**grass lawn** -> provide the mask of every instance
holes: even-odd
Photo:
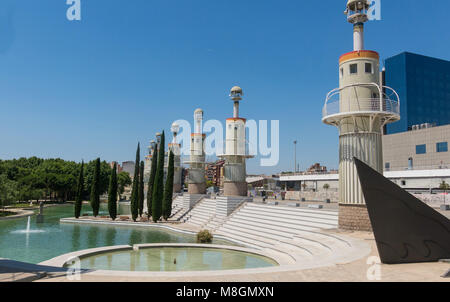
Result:
[[[16,203],[18,204],[14,204],[8,205],[12,208],[31,208],[29,203]],[[38,207],[40,205],[36,205],[34,202],[32,208]]]

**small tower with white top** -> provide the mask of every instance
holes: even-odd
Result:
[[[328,93],[323,110],[323,116],[322,121],[326,124],[336,126],[339,131],[339,227],[344,229],[363,230],[370,230],[371,226],[353,158],[356,157],[381,173],[383,172],[382,144],[382,129],[384,125],[400,120],[400,108],[399,97],[393,89],[383,86],[380,79],[379,53],[364,49],[364,23],[369,20],[367,14],[370,4],[368,0],[348,0],[345,12],[348,22],[353,24],[354,51],[342,55],[339,60],[339,88],[334,89]]]
[[[173,152],[174,156],[174,172],[173,191],[177,193],[182,191],[181,190],[181,175],[182,173],[181,169],[180,150],[181,146],[177,141],[177,137],[180,128],[178,124],[174,122],[171,127],[171,131],[173,135],[173,138],[172,143],[169,144],[169,151],[171,150]]]
[[[202,131],[203,114],[204,114],[203,110],[199,108],[195,110],[194,115],[195,124],[195,128],[194,133],[191,134],[191,138],[190,161],[189,160],[190,167],[188,173],[188,194],[206,194],[205,164],[205,160],[204,143],[206,135]]]
[[[220,156],[225,159],[224,170],[224,196],[247,196],[248,186],[246,180],[246,158],[251,157],[246,154],[246,119],[239,116],[239,103],[242,99],[243,95],[243,90],[239,86],[235,86],[231,89],[230,98],[234,104],[233,117],[226,120],[226,141],[225,154]]]

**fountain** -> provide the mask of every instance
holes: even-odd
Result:
[[[38,233],[42,233],[46,231],[42,230],[32,230],[31,227],[31,216],[28,216],[27,225],[26,229],[24,230],[20,230],[14,231],[11,233],[22,234],[27,234]]]

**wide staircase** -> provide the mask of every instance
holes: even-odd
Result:
[[[316,260],[324,261],[339,257],[345,257],[345,252],[351,248],[351,244],[340,237],[323,231],[325,229],[335,229],[338,225],[338,212],[333,211],[298,208],[283,206],[274,206],[251,203],[247,203],[238,209],[225,221],[218,227],[214,233],[256,248],[287,254],[297,263],[302,263],[306,265],[312,265]]]
[[[214,220],[215,216],[216,208],[216,200],[214,199],[206,198],[202,200],[183,218],[183,222],[202,228],[203,228],[209,223]]]
[[[172,203],[172,213],[170,219],[176,221],[181,216],[185,213],[185,211],[183,207],[183,196],[181,195],[177,195],[174,199]]]

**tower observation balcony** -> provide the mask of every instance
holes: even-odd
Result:
[[[357,83],[334,89],[327,94],[326,100],[323,108],[322,117],[322,122],[329,125],[338,126],[340,121],[345,118],[367,117],[374,118],[380,118],[382,126],[400,120],[400,102],[398,94],[392,88],[385,86],[381,86],[375,83]],[[380,91],[371,98],[367,98],[365,93],[361,93],[361,88],[374,89]]]

